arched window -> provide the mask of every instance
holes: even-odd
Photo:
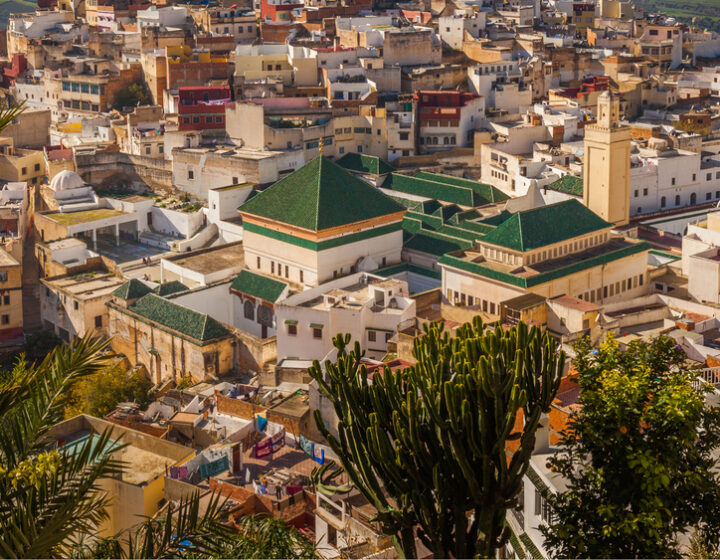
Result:
[[[696,193],[692,193],[690,197],[690,204],[692,205],[696,204]]]
[[[661,198],[661,208],[665,208],[666,206],[666,197],[664,196],[662,197]]]
[[[680,206],[680,195],[676,195],[675,198],[675,206]]]
[[[254,320],[254,304],[250,300],[246,300],[244,304],[244,318],[252,320]]]

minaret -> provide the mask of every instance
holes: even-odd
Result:
[[[630,127],[619,125],[619,99],[608,90],[599,95],[596,124],[586,126],[584,141],[583,199],[586,206],[605,220],[619,226],[629,224],[630,186],[630,146],[631,138]]]

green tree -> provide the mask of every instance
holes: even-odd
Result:
[[[705,389],[698,390],[695,374],[687,369],[683,350],[671,338],[661,337],[650,343],[634,342],[624,352],[610,336],[595,352],[586,340],[577,345],[575,362],[581,391],[578,411],[572,415],[561,443],[562,449],[550,462],[550,468],[560,473],[567,481],[568,490],[549,499],[558,521],[546,530],[546,547],[553,556],[564,557],[643,558],[678,557],[680,553],[677,536],[696,527],[698,541],[709,550],[716,548],[720,537],[720,480],[716,473],[716,459],[720,444],[720,412],[705,405]]]
[[[242,517],[236,526],[223,521],[231,511],[226,500],[217,495],[211,497],[205,510],[201,515],[199,494],[195,494],[174,508],[155,518],[148,519],[135,527],[114,537],[93,540],[89,545],[82,544],[73,551],[74,556],[84,558],[109,558],[132,559],[174,558],[205,559],[209,558],[280,559],[290,558],[312,559],[317,557],[317,550],[312,539],[284,521],[263,515],[255,515]]]
[[[339,438],[331,436],[316,410],[316,422],[353,483],[378,511],[376,518],[403,558],[416,557],[416,536],[439,558],[493,557],[510,536],[505,524],[506,509],[513,506],[535,442],[535,434],[542,412],[548,410],[562,377],[564,355],[548,334],[522,324],[509,330],[487,329],[479,318],[458,328],[453,338],[440,324],[431,324],[414,343],[415,364],[401,372],[377,371],[371,379],[361,361],[362,353],[358,344],[348,353],[349,335],[336,337],[334,343],[338,350],[337,363],[325,362],[325,373],[316,361],[309,371],[322,393],[333,405],[339,421]],[[518,445],[514,451],[508,450],[507,443]]]
[[[129,85],[116,93],[114,107],[118,109],[122,109],[125,107],[132,107],[152,104],[152,99],[149,90],[145,84],[140,82],[129,84]]]
[[[0,554],[4,557],[45,558],[66,555],[72,546],[76,535],[93,531],[95,526],[106,517],[107,498],[99,490],[98,483],[101,478],[118,475],[122,466],[104,451],[110,434],[90,439],[71,455],[48,447],[43,438],[55,423],[62,420],[70,385],[77,379],[94,374],[106,367],[105,343],[84,338],[56,348],[38,366],[31,366],[23,359],[19,359],[11,373],[0,381],[0,520]]]
[[[149,402],[149,394],[152,384],[148,378],[137,370],[125,370],[117,361],[96,374],[79,379],[72,385],[65,414],[66,418],[72,417],[84,413],[98,417],[103,417],[116,408],[117,404],[121,402],[133,402],[143,409]]]

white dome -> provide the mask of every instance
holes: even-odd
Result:
[[[67,170],[62,170],[53,178],[50,184],[50,188],[55,191],[60,191],[78,188],[85,186],[85,183],[78,173]]]

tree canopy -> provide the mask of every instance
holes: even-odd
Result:
[[[556,557],[649,558],[679,557],[681,552],[677,537],[694,527],[707,550],[717,546],[720,538],[720,482],[716,469],[716,459],[720,444],[720,414],[717,408],[706,406],[704,389],[698,387],[697,377],[685,364],[685,354],[672,338],[660,337],[651,343],[633,342],[624,352],[611,336],[596,350],[592,350],[586,340],[577,345],[575,363],[580,387],[579,410],[571,416],[561,444],[561,450],[550,462],[551,468],[564,476],[568,484],[567,492],[548,497],[557,520],[546,532],[546,548]]]
[[[78,379],[69,390],[69,401],[65,413],[67,418],[83,413],[99,417],[103,417],[114,409],[120,402],[133,402],[143,409],[149,402],[149,391],[153,385],[149,379],[138,370],[127,370],[118,362],[110,365],[96,374]]]

